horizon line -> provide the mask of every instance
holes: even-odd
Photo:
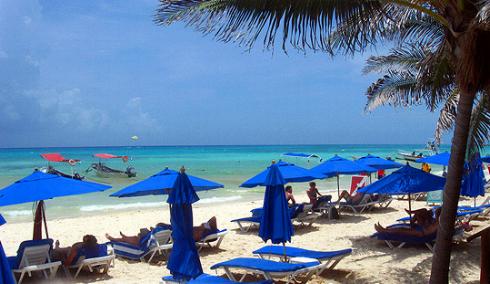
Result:
[[[311,144],[305,143],[307,144],[193,144],[171,145],[108,145],[86,146],[44,146],[22,147],[0,147],[0,150],[10,150],[33,149],[51,149],[62,148],[66,149],[89,148],[110,148],[133,147],[149,147],[147,148],[156,147],[222,147],[243,147],[266,146],[330,146],[334,145],[357,146],[370,146],[407,145],[425,145],[425,143],[418,144],[416,143],[354,143],[333,143]],[[450,144],[442,144],[439,146],[450,146]]]

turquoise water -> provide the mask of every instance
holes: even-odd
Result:
[[[424,145],[289,145],[287,146],[175,146],[153,147],[129,147],[63,148],[0,149],[0,187],[4,187],[31,173],[34,168],[44,167],[48,164],[40,157],[41,153],[59,152],[67,158],[80,159],[81,163],[74,169],[89,180],[111,185],[113,188],[105,192],[60,198],[47,201],[47,213],[50,218],[72,217],[88,214],[97,214],[102,211],[119,210],[134,208],[161,207],[167,198],[163,196],[155,196],[131,198],[112,198],[109,194],[149,176],[167,167],[177,169],[184,165],[189,174],[223,183],[226,188],[205,192],[200,192],[201,204],[261,199],[263,189],[239,189],[239,184],[268,166],[272,160],[282,159],[309,168],[320,163],[313,159],[309,161],[299,158],[281,156],[286,152],[296,152],[315,153],[326,159],[336,154],[346,158],[359,157],[369,153],[383,157],[395,157],[398,151],[410,152],[416,149],[422,149]],[[129,155],[133,159],[128,163],[137,169],[136,178],[99,178],[93,173],[84,173],[90,164],[98,160],[91,156],[96,153],[110,153],[120,155]],[[0,212],[10,221],[23,221],[32,219],[32,204],[1,207]],[[336,179],[329,179],[318,182],[320,190],[336,191]],[[119,159],[108,161],[109,166],[122,169],[128,166]],[[57,169],[67,173],[71,173],[71,167],[66,164],[55,164]],[[296,194],[302,194],[306,184],[293,185]],[[350,186],[350,177],[342,177],[341,184],[345,187]]]

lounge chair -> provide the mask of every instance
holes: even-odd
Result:
[[[317,220],[321,215],[318,214],[313,211],[313,205],[309,204],[304,204],[302,205],[298,205],[290,208],[290,213],[291,221],[297,223],[302,226],[311,226],[315,220]]]
[[[433,244],[435,241],[437,234],[436,233],[421,237],[411,236],[404,236],[396,234],[375,232],[372,236],[373,238],[377,238],[378,240],[382,240],[386,243],[388,247],[392,249],[397,248],[401,248],[408,244],[416,245],[423,244],[431,251],[433,251]],[[455,240],[459,238],[463,233],[463,229],[456,229],[453,236]],[[408,228],[411,226],[407,224],[395,224],[387,227],[388,228],[396,228],[394,227],[403,228]]]
[[[214,248],[219,248],[221,243],[228,232],[227,228],[216,232],[208,235],[201,239],[200,241],[196,242],[196,246],[198,247],[198,251],[203,250],[201,249],[205,247]],[[216,241],[216,243],[213,247],[213,242],[214,244]]]
[[[243,270],[249,273],[257,274],[262,276],[267,280],[282,279],[287,278],[287,283],[291,283],[295,281],[297,277],[304,276],[304,280],[307,281],[314,275],[324,270],[325,264],[320,263],[318,260],[313,259],[309,262],[294,263],[290,262],[279,262],[258,258],[237,258],[215,264],[210,268],[215,270],[221,268],[223,269],[230,280],[237,281],[237,280],[230,270]],[[245,273],[237,282],[242,282],[246,276]]]
[[[248,232],[251,228],[260,226],[261,217],[259,216],[252,216],[250,217],[245,217],[237,219],[232,220],[230,221],[238,224],[240,231],[244,232]]]
[[[9,264],[14,274],[20,274],[20,278],[17,282],[21,284],[27,272],[28,277],[32,277],[32,272],[39,271],[43,274],[46,279],[52,278],[56,275],[57,271],[61,264],[60,260],[56,262],[51,262],[50,256],[50,252],[52,248],[53,240],[51,239],[45,239],[41,240],[31,240],[22,242],[20,245],[16,256],[12,257],[8,257]]]
[[[182,284],[186,283],[193,284],[229,284],[240,283],[223,277],[206,274],[204,273],[196,278],[189,281],[176,280],[171,276],[167,276],[163,277],[161,282],[159,283],[166,284]],[[266,281],[250,282],[246,282],[249,284],[273,284],[273,282],[269,280],[264,280]]]
[[[375,205],[379,204],[379,202],[377,201],[373,201],[371,200],[371,196],[369,194],[365,194],[362,198],[359,203],[341,202],[339,202],[338,207],[339,205],[339,210],[348,209],[357,214],[360,214],[366,211],[369,211],[373,209]]]
[[[145,261],[146,256],[150,255],[148,262],[151,262],[154,257],[157,253],[165,255],[172,247],[173,245],[171,241],[171,230],[166,229],[162,228],[156,228],[142,239],[139,246],[134,246],[136,245],[120,242],[108,242],[113,248],[116,256],[125,258],[135,260]]]
[[[76,258],[75,264],[65,268],[65,272],[68,277],[72,277],[68,269],[76,269],[76,274],[75,272],[74,278],[76,278],[82,270],[84,268],[88,268],[90,272],[96,271],[100,272],[102,269],[102,273],[107,273],[112,263],[114,262],[115,256],[112,250],[109,252],[106,244],[99,244],[99,249],[97,255],[89,254],[84,249],[79,250],[78,254]]]
[[[345,257],[352,253],[352,249],[346,249],[334,251],[316,251],[293,247],[285,246],[277,246],[269,245],[254,251],[253,253],[264,259],[269,259],[272,257],[277,257],[283,259],[285,255],[286,257],[293,262],[297,262],[298,258],[307,259],[316,259],[321,262],[326,264],[324,270],[330,270],[334,269],[337,264]],[[322,270],[317,274],[320,274],[324,271]]]

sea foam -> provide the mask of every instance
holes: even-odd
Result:
[[[1,214],[3,214],[14,217],[21,216],[28,216],[33,214],[32,210],[12,210],[10,211],[5,211]]]

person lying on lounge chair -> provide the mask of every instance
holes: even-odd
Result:
[[[341,201],[343,199],[345,199],[348,204],[353,205],[358,205],[362,200],[365,195],[356,191],[356,193],[351,195],[348,191],[344,190],[343,190],[339,196],[337,203]]]
[[[98,255],[99,251],[98,243],[96,237],[92,235],[84,235],[82,242],[75,243],[71,246],[67,247],[60,247],[59,241],[56,241],[54,249],[52,251],[52,259],[58,261],[62,261],[65,266],[69,266],[73,264],[73,263],[77,257],[79,250],[84,249],[87,254],[92,255]]]
[[[195,227],[193,227],[193,237],[196,242],[211,234],[216,233],[218,230],[216,217],[212,216],[214,217],[210,218],[207,222],[203,223],[199,226]]]
[[[120,233],[120,238],[113,237],[106,233],[105,235],[107,239],[113,242],[122,242],[138,246],[140,244],[140,240],[147,236],[148,234],[152,232],[155,228],[151,227],[149,229],[147,228],[141,228],[139,233],[137,235],[131,236],[126,235],[121,232]],[[154,227],[170,228],[170,225],[163,223],[159,223]]]
[[[439,223],[439,217],[441,212],[441,208],[437,208],[435,218],[431,218],[431,223],[426,220],[417,219],[417,221],[422,223],[425,225],[416,224],[412,227],[408,228],[402,227],[389,228],[385,228],[378,223],[374,225],[376,231],[381,233],[385,233],[405,236],[422,237],[426,236],[431,235],[437,232],[437,230]],[[414,213],[419,215],[419,218],[427,218],[422,216],[426,214],[422,211],[416,210]]]

